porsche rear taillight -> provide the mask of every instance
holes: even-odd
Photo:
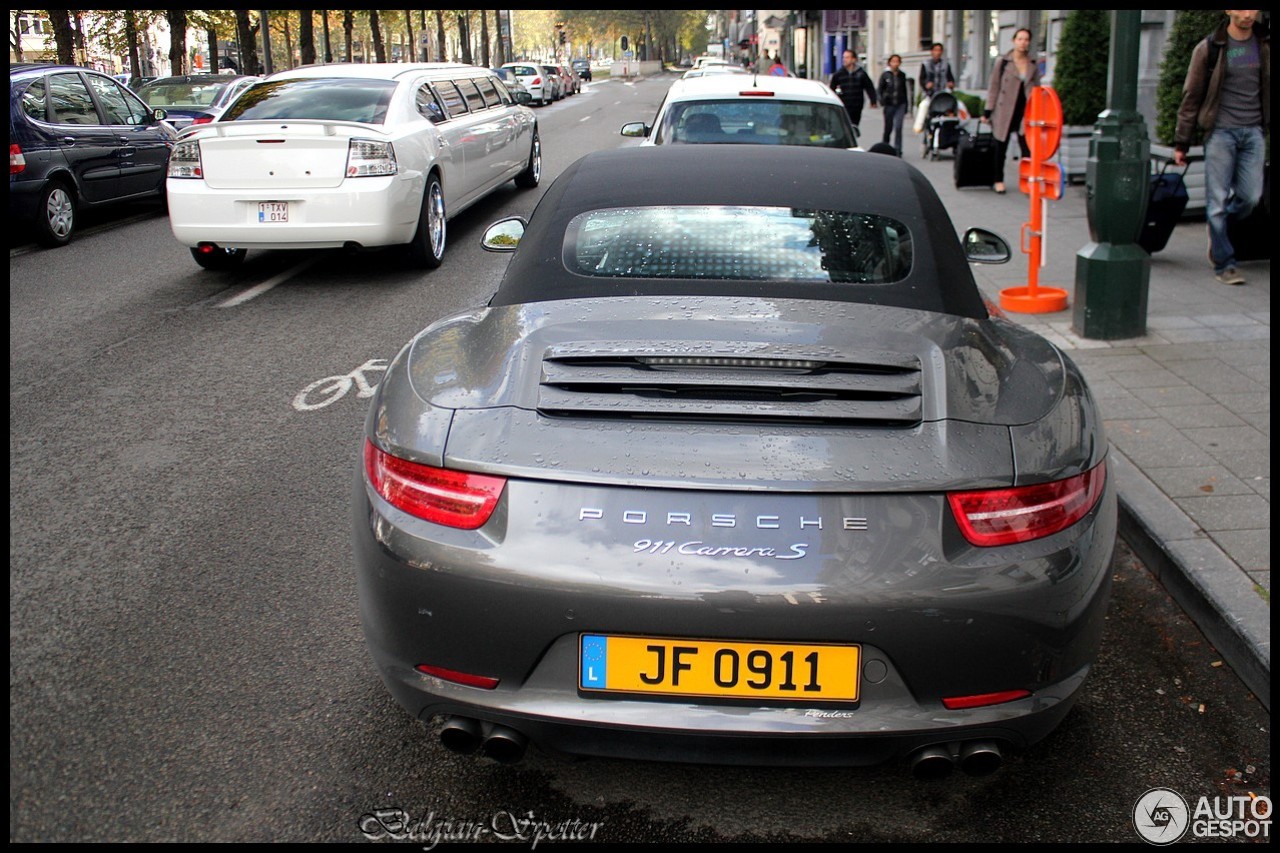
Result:
[[[995,546],[1030,541],[1056,533],[1076,523],[1095,507],[1102,494],[1105,483],[1106,471],[1104,462],[1085,473],[1058,481],[1030,486],[990,490],[950,493],[947,498],[962,533],[969,542],[978,546]]]
[[[478,529],[490,519],[505,486],[505,478],[439,468],[390,455],[366,440],[364,455],[366,477],[378,495],[399,509],[430,522],[461,529]]]

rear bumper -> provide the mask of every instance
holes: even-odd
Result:
[[[418,524],[369,495],[361,481],[355,495],[355,551],[362,620],[371,653],[390,692],[414,717],[461,716],[514,728],[548,751],[625,758],[760,764],[851,765],[880,763],[928,746],[989,739],[1019,749],[1045,738],[1069,711],[1096,655],[1105,617],[1116,528],[1114,491],[1111,485],[1093,513],[1069,531],[1009,549],[967,549],[930,536],[942,526],[923,497],[890,508],[904,526],[829,553],[809,576],[767,561],[718,563],[694,559],[635,560],[636,545],[607,536],[567,536],[542,516],[526,527],[513,518],[486,532],[448,531],[432,543],[417,535],[432,525]],[[580,632],[714,639],[858,644],[862,655],[861,695],[858,704],[710,700],[589,694],[578,691]],[[1009,689],[1030,690],[1026,699],[978,708],[949,711],[941,699]],[[469,687],[420,673],[418,663],[500,679],[494,690]],[[516,495],[520,505],[546,505],[551,495]],[[834,515],[824,503],[809,515]]]
[[[167,183],[171,229],[177,241],[191,248],[205,242],[227,247],[284,249],[297,248],[334,248],[353,243],[366,247],[408,244],[418,224],[424,182],[421,176],[399,176],[347,179],[339,187],[271,190],[212,189],[200,180],[168,179]],[[288,221],[267,223],[257,221],[259,202],[288,202]]]

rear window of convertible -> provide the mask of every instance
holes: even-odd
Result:
[[[868,213],[776,207],[699,205],[695,206],[614,208],[586,212],[571,219],[565,234],[563,261],[569,271],[583,276],[652,279],[763,280],[871,284],[887,284],[905,279],[912,267],[912,241],[907,227],[893,218]]]
[[[302,119],[358,122],[372,124],[383,124],[397,83],[390,81],[369,79],[329,78],[309,78],[266,82],[254,85],[241,96],[223,116],[222,121],[274,119]]]

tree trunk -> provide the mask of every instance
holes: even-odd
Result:
[[[295,67],[293,48],[288,13],[286,9],[283,18],[283,33],[286,54],[285,61],[285,70]]]
[[[469,65],[473,63],[471,44],[471,38],[467,13],[463,12],[458,14],[457,18],[461,51],[461,61]]]
[[[74,40],[69,17],[69,10],[46,10],[52,24],[58,59],[59,63],[66,65],[74,65]]]
[[[353,62],[353,50],[352,46],[354,25],[354,17],[353,12],[348,10],[343,12],[343,25],[345,37],[345,61],[349,63]]]
[[[24,58],[21,39],[21,20],[22,10],[10,10],[11,19],[10,40],[11,49],[15,62],[23,62]]]
[[[170,42],[169,57],[172,75],[181,75],[186,73],[186,39],[187,19],[186,10],[167,10],[166,15],[170,30]]]
[[[206,35],[209,46],[209,66],[207,70],[211,73],[218,73],[219,69],[219,56],[218,33],[216,27],[209,27],[206,31]]]
[[[437,24],[437,61],[446,61],[446,38],[443,13],[442,10],[437,9],[435,12]]]
[[[327,64],[333,62],[333,58],[328,14],[328,10],[321,10],[322,23],[323,27],[323,62]]]
[[[376,10],[371,9],[368,13],[370,31],[373,42],[375,54],[375,61],[379,63],[386,63],[386,51],[380,29],[380,23],[378,14]]]
[[[87,66],[89,65],[89,60],[84,32],[84,24],[82,14],[80,10],[74,10],[72,17],[73,19],[73,42],[78,63]]]
[[[490,67],[490,54],[489,31],[487,21],[487,10],[480,10],[481,22],[481,66]]]
[[[249,10],[238,10],[234,10],[237,23],[237,38],[243,62],[241,73],[248,75],[260,75],[261,71],[256,42],[256,32],[249,19]]]
[[[416,45],[412,23],[411,12],[407,10],[403,12],[405,19],[405,23],[408,41],[407,44],[407,49],[404,55],[405,61],[410,61],[416,54]]]
[[[141,76],[136,22],[133,10],[125,10],[125,35],[128,46],[129,63],[129,70],[132,77]]]
[[[299,32],[298,37],[299,41],[300,63],[304,65],[312,65],[316,63],[316,52],[314,34],[314,9],[299,10]]]

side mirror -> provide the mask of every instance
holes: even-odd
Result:
[[[151,117],[154,122],[159,122],[167,119],[167,111],[161,108],[154,108],[152,111]]]
[[[498,221],[490,225],[485,231],[482,237],[481,245],[486,251],[497,252],[514,252],[518,245],[525,231],[527,223],[523,217],[513,216]]]
[[[621,135],[626,137],[647,138],[650,134],[651,128],[646,124],[642,122],[632,122],[624,125],[621,130]]]
[[[514,99],[517,104],[526,106],[532,103],[533,101],[532,95],[526,91],[516,91],[512,93]]]
[[[974,263],[993,264],[1002,264],[1008,262],[1013,255],[1007,242],[997,234],[981,228],[972,228],[966,231],[962,240],[965,255],[967,260]]]

